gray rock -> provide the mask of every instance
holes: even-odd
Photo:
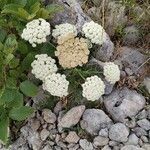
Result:
[[[48,109],[44,109],[42,113],[44,120],[48,123],[55,123],[56,119],[56,115],[53,113],[52,112],[52,111]]]
[[[124,88],[121,90],[116,90],[109,95],[104,97],[104,104],[107,110],[112,117],[115,121],[124,122],[125,122],[129,119],[137,114],[145,105],[145,99],[142,95],[138,94],[135,90],[129,90],[128,88]]]
[[[142,147],[144,144],[142,140],[140,138],[139,140],[139,145]]]
[[[140,111],[136,117],[139,121],[140,120],[146,118],[147,118],[147,113],[145,109],[141,111],[141,113]]]
[[[83,105],[74,107],[71,109],[61,118],[60,119],[58,123],[58,127],[59,126],[63,128],[70,128],[72,126],[76,125],[79,121],[82,115],[85,110],[85,106]]]
[[[120,123],[117,123],[115,124],[110,127],[109,134],[109,138],[112,140],[119,142],[126,142],[128,140],[129,130],[124,124]]]
[[[144,71],[145,73],[145,65],[143,65],[147,59],[147,57],[138,51],[141,49],[130,48],[128,47],[121,47],[118,51],[120,52],[118,56],[117,61],[120,61],[122,64],[125,72],[126,69],[124,68],[130,68],[131,71],[136,75],[143,74]],[[127,71],[126,73],[128,73]]]
[[[142,119],[143,120],[139,120],[137,123],[139,126],[147,131],[148,130],[150,130],[150,121],[146,119]]]
[[[53,150],[51,146],[49,145],[48,145],[44,146],[45,147],[41,150]]]
[[[126,45],[131,45],[136,44],[136,41],[137,43],[140,38],[140,33],[138,29],[138,28],[133,25],[131,26],[129,26],[124,29],[125,36],[124,34],[123,39],[123,43]]]
[[[40,132],[40,134],[41,140],[44,141],[46,140],[50,133],[48,130],[44,129]]]
[[[77,143],[78,142],[80,138],[79,137],[76,133],[77,132],[71,131],[70,131],[66,138],[65,137],[66,142],[71,143]]]
[[[149,141],[147,137],[145,136],[141,136],[141,140],[145,143],[148,143]]]
[[[107,145],[103,147],[102,150],[113,150]]]
[[[85,139],[81,139],[79,142],[80,145],[83,150],[93,150],[93,146],[91,142],[89,142]]]
[[[86,109],[86,110],[83,115],[82,120],[80,124],[81,124],[81,128],[86,130],[88,132],[93,135],[97,135],[100,129],[101,130],[103,128],[109,127],[112,123],[111,119],[101,110],[99,109]]]
[[[119,143],[115,141],[109,141],[109,146],[113,147],[118,145]]]
[[[134,146],[138,145],[138,141],[139,139],[135,134],[131,134],[131,136],[130,134],[128,140],[126,144],[129,145],[136,145]]]
[[[142,128],[141,127],[137,127],[132,130],[138,137],[144,136],[147,136],[148,135],[146,131]]]
[[[121,150],[143,150],[145,149],[141,148],[131,145],[127,145],[123,147],[122,146]]]
[[[136,119],[133,117],[125,119],[125,125],[130,128],[134,128],[136,125]]]
[[[54,113],[58,115],[61,110],[62,110],[63,107],[62,104],[63,106],[62,101],[59,101],[54,108]]]
[[[150,95],[150,77],[146,77],[148,78],[145,78],[143,84],[144,82],[144,85],[148,91]]]
[[[150,144],[145,144],[141,147],[145,150],[150,150]]]
[[[103,128],[105,129],[101,129],[99,132],[99,136],[108,137],[108,128]]]
[[[99,147],[107,145],[109,141],[109,138],[104,137],[100,136],[98,136],[94,138],[93,145],[97,147],[98,147],[101,146]]]

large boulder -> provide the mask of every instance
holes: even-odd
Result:
[[[109,96],[105,96],[104,99],[104,104],[108,112],[112,117],[115,121],[124,122],[128,121],[129,120],[133,117],[143,108],[144,108],[145,104],[145,99],[142,95],[138,94],[135,90],[131,90],[127,88],[123,88],[123,89],[120,90],[120,89],[113,91]]]
[[[102,110],[98,109],[86,109],[84,113],[80,124],[81,124],[81,128],[85,129],[88,132],[93,135],[97,135],[99,131],[103,128],[110,127],[110,126],[112,123],[112,121]]]

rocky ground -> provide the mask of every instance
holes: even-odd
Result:
[[[105,29],[109,36],[105,43],[100,47],[95,47],[95,50],[89,64],[95,66],[100,67],[100,61],[110,61],[112,60],[119,65],[121,72],[121,81],[116,85],[111,85],[108,83],[103,99],[99,102],[100,106],[96,107],[92,107],[83,103],[68,109],[64,101],[58,101],[56,105],[51,110],[47,108],[42,109],[38,107],[39,102],[45,99],[47,95],[39,87],[39,93],[35,98],[31,99],[27,105],[31,105],[34,107],[39,109],[21,128],[16,140],[10,145],[9,150],[150,150],[150,83],[149,68],[150,52],[148,40],[149,35],[147,32],[143,38],[140,29],[137,25],[127,14],[126,6],[120,3],[116,3],[110,0],[106,0],[104,4],[101,0],[93,0],[94,3],[90,4],[83,0],[79,2],[75,0],[56,0],[54,2],[63,5],[65,8],[65,12],[62,12],[56,15],[50,22],[53,25],[66,22],[76,24],[78,31],[84,23],[92,19],[100,23],[103,19],[103,12],[105,9]],[[140,17],[144,18],[146,14],[140,6],[134,7],[134,12]],[[1,144],[0,150],[4,150],[3,146]],[[46,4],[53,1],[51,0],[46,2]],[[110,39],[114,39],[113,43]],[[141,17],[140,14],[144,14]],[[117,27],[122,27],[121,29]],[[81,8],[82,5],[83,11]]]

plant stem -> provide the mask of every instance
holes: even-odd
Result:
[[[80,76],[83,80],[86,80],[79,70],[76,68],[75,69],[75,70]]]

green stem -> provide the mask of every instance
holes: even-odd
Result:
[[[76,68],[75,69],[75,70],[80,76],[83,80],[86,80],[79,70]]]

